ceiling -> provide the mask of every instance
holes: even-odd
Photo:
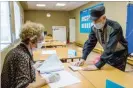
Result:
[[[21,4],[25,11],[26,10],[53,10],[64,11],[68,11],[73,10],[83,5],[89,3],[86,1],[21,1]],[[65,3],[66,5],[62,7],[57,7],[56,4],[58,3]],[[36,4],[44,4],[47,6],[43,7],[37,7]]]

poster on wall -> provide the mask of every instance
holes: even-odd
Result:
[[[80,33],[90,33],[91,31],[91,27],[93,24],[91,20],[89,20],[90,14],[90,10],[95,7],[103,5],[103,3],[100,3],[98,4],[88,8],[81,11],[80,12]]]

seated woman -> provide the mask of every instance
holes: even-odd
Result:
[[[21,43],[15,48],[10,51],[6,56],[1,75],[1,88],[38,88],[50,82],[54,82],[58,80],[59,79],[59,75],[57,74],[53,74],[50,76],[45,78],[40,78],[39,81],[35,81],[35,71],[32,51],[42,47],[42,42],[44,39],[44,32],[43,34],[44,27],[43,25],[31,22],[25,22],[27,23],[23,25],[22,30],[20,34]]]

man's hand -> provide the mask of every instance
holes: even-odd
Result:
[[[85,61],[84,59],[79,60],[81,61],[75,62],[74,66],[80,66],[84,65]]]
[[[88,66],[83,68],[82,70],[87,71],[91,71],[98,70],[98,68],[94,65],[90,65]]]

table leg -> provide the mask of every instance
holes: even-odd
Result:
[[[73,62],[73,59],[71,59],[71,62]]]

